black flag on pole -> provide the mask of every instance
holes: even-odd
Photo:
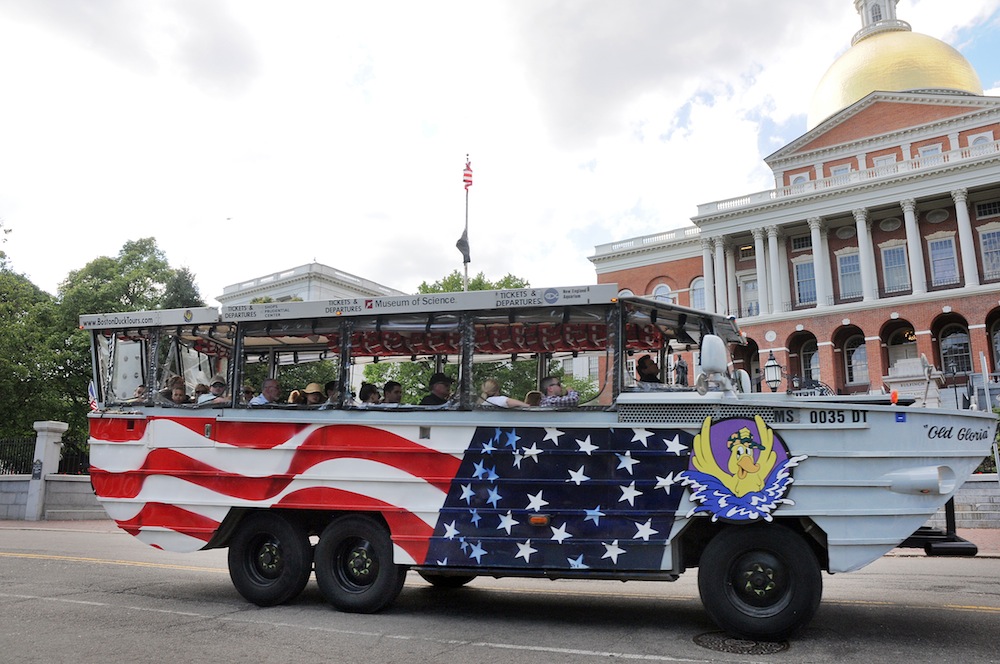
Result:
[[[463,231],[462,235],[455,245],[463,255],[463,263],[467,264],[471,262],[470,255],[470,250],[467,229]]]

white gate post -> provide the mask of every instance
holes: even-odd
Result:
[[[45,494],[45,473],[57,473],[62,443],[62,437],[68,428],[68,423],[54,421],[37,421],[32,424],[37,433],[34,459],[25,510],[25,520],[32,521],[41,520],[44,514]]]

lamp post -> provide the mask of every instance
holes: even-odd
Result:
[[[947,369],[946,373],[951,377],[951,382],[950,386],[953,392],[955,397],[955,401],[956,409],[959,409],[959,404],[957,391],[957,387],[955,383],[956,369],[954,361],[947,364]]]
[[[772,392],[776,392],[781,381],[782,375],[782,369],[773,354],[773,351],[769,351],[769,356],[763,368],[764,376],[764,380]]]

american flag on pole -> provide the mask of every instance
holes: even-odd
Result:
[[[467,161],[465,167],[463,177],[464,187],[466,191],[471,187],[473,183],[472,174],[471,162]]]
[[[95,383],[91,380],[88,386],[88,402],[90,410],[94,411],[98,409],[97,395]]]

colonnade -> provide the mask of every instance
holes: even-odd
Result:
[[[787,243],[782,227],[773,225],[751,230],[754,249],[759,315],[780,313],[811,302],[794,302]],[[713,312],[741,314],[735,267],[737,246],[728,235],[712,236],[701,239],[706,308]],[[822,308],[835,304],[833,270],[828,240],[829,225],[820,217],[806,218],[813,251],[794,257],[792,265],[811,260],[815,279],[815,308]],[[852,209],[856,234],[861,287],[860,297],[865,302],[879,300],[880,292],[869,211],[865,208]],[[908,289],[915,295],[926,293],[928,288],[924,252],[924,238],[920,232],[914,199],[900,200],[900,207],[903,214],[907,260],[910,280]],[[980,283],[966,188],[949,192],[955,205],[958,230],[958,267],[966,286],[976,286]]]

